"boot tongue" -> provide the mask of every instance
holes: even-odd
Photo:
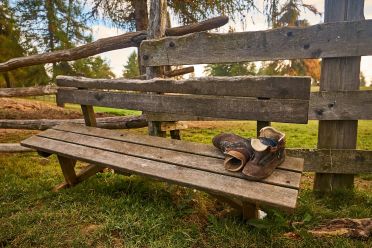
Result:
[[[261,137],[257,139],[251,139],[251,145],[254,150],[260,152],[264,151],[269,147],[273,147],[277,146],[277,141],[273,139],[262,137]]]

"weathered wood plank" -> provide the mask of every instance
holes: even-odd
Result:
[[[107,130],[75,125],[71,124],[64,125],[58,125],[52,129],[82,134],[97,137],[101,137],[114,140],[122,141],[156,147],[176,151],[184,152],[188,153],[201,155],[209,157],[223,159],[224,156],[218,149],[211,145],[202,144],[194,142],[188,142],[176,140],[169,140],[161,138],[145,136],[146,135],[137,135],[126,132],[118,135],[118,131]],[[283,164],[279,166],[279,168],[296,172],[301,172],[303,169],[303,163],[302,159],[292,157],[285,160]]]
[[[240,119],[269,121],[297,123],[307,123],[308,115],[308,106],[309,102],[305,100],[279,99],[271,100],[260,100],[247,98],[237,97],[209,96],[193,95],[162,95],[138,93],[138,94],[97,91],[64,89],[59,89],[57,96],[59,102],[111,107],[156,112],[163,112],[177,114],[223,118]]]
[[[71,186],[75,185],[78,181],[74,168],[77,160],[66,157],[58,155],[58,160],[60,164],[62,171],[63,174],[66,182]]]
[[[309,119],[316,120],[372,120],[372,91],[335,91],[331,92],[321,91],[312,93],[311,94],[309,112]],[[350,71],[347,71],[346,74],[350,74]]]
[[[62,76],[57,76],[57,85],[63,87],[72,87],[90,89],[105,89],[163,93],[176,93],[204,95],[255,97],[275,98],[296,99],[301,99],[308,100],[310,95],[311,78],[307,77],[266,76],[259,76],[255,77],[251,76],[221,77],[207,77],[193,78],[181,80],[177,80],[157,78],[148,80],[122,79],[93,79],[80,77]]]
[[[142,158],[162,162],[174,164],[180,166],[212,172],[238,178],[244,178],[244,174],[226,171],[223,166],[223,159],[212,158],[200,155],[168,150],[161,148],[135,144],[103,138],[55,130],[48,130],[39,134],[37,136],[66,142],[104,150]],[[301,173],[278,169],[269,177],[261,181],[263,182],[280,186],[298,189],[300,184]]]
[[[49,95],[56,94],[57,92],[57,87],[48,85],[48,86],[25,87],[15,88],[0,88],[0,97],[17,97],[36,96]]]
[[[164,71],[164,76],[167,77],[175,77],[184,75],[190,73],[194,72],[194,67],[192,66],[188,66],[190,67],[186,67],[178,69],[177,69],[166,71]]]
[[[11,129],[17,129],[40,130],[45,130],[57,125],[68,123],[84,124],[84,119],[50,119],[28,120],[16,120],[0,119],[0,128]],[[147,126],[147,119],[142,115],[140,116],[133,116],[113,117],[97,118],[97,126],[101,128],[114,129],[118,129],[141,128]]]
[[[59,141],[34,136],[23,141],[21,144],[27,147],[36,148],[43,151],[57,153],[57,154],[86,162],[105,166],[117,170],[134,173],[140,175],[171,182],[185,186],[194,188],[226,196],[237,197],[247,201],[280,208],[287,211],[292,211],[296,206],[298,191],[294,189],[280,187],[278,186],[236,178],[233,180],[228,176],[178,166],[124,155],[92,148],[81,146],[74,144],[69,144]]]
[[[360,65],[361,57],[340,58],[324,59],[322,61],[320,85],[320,91],[358,90],[360,83]],[[346,120],[348,121],[320,121],[318,129],[318,148],[349,149],[356,149],[357,137],[358,121]],[[356,0],[352,1],[346,0],[325,0],[325,22],[334,22],[347,20],[363,22],[364,16],[364,0]],[[315,177],[314,184],[314,190],[323,192],[337,190],[344,188],[353,188],[354,183],[354,179],[353,175],[322,174],[318,173]],[[354,38],[358,40],[363,39],[360,35],[358,26],[354,32],[347,35],[355,35]],[[351,49],[354,48],[354,41],[348,44]],[[360,110],[369,111],[362,105],[360,105]],[[353,56],[364,55],[363,53],[354,53]],[[333,57],[340,57],[346,55],[341,54]],[[368,47],[372,48],[370,41]]]
[[[39,54],[23,57],[14,58],[0,64],[0,72],[12,70],[17,68],[40,64],[75,60],[91,56],[108,51],[131,47],[137,47],[147,36],[146,31],[140,31],[136,32],[131,32],[116,36],[100,39],[91,43],[74,48],[65,50]],[[182,35],[192,32],[204,31],[220,27],[226,24],[229,18],[222,16],[218,17],[212,18],[202,22],[180,27],[170,28],[165,31],[168,33],[173,35],[171,36]]]
[[[224,34],[210,33],[202,32],[179,37],[168,37],[158,40],[144,41],[141,43],[142,59],[144,66],[174,65],[197,64],[220,63],[266,60],[311,58],[323,58],[372,55],[372,47],[370,43],[372,37],[372,20],[367,20],[363,21],[337,22],[320,24],[307,27],[288,27],[263,31],[228,33]]]
[[[304,171],[309,172],[313,172],[345,174],[372,173],[372,151],[366,150],[340,149],[301,149],[298,148],[294,149],[286,149],[288,156],[300,157],[304,158],[305,164]]]
[[[35,150],[24,147],[17,143],[0,143],[0,153],[6,153],[23,152],[34,152]]]
[[[312,92],[310,96],[309,116],[308,117],[309,120],[372,120],[372,91],[341,91],[327,92],[329,91]],[[197,116],[191,116],[166,113],[156,113],[146,112],[146,118],[150,120],[165,121],[190,121],[213,120],[223,120],[220,119]]]

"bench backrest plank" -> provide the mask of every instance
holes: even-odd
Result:
[[[103,80],[74,78],[58,77],[57,82],[58,86],[73,86],[79,88],[59,88],[57,96],[58,102],[129,109],[162,113],[244,120],[256,120],[295,123],[307,123],[310,91],[310,78],[304,77],[293,77],[288,80],[284,77],[272,77],[272,81],[267,77],[249,77],[210,78],[183,80],[178,85],[178,81],[161,79],[148,82],[138,81],[127,81]],[[160,92],[165,94],[149,94],[146,92]],[[129,90],[140,92],[127,92]],[[108,88],[112,91],[104,90]],[[264,90],[260,88],[261,84]]]

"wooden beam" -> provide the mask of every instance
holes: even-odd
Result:
[[[310,77],[297,77],[275,76],[253,76],[217,77],[202,77],[179,80],[158,78],[145,80],[123,79],[94,79],[78,77],[64,76],[57,76],[57,85],[61,87],[70,87],[92,89],[107,89],[131,91],[167,93],[178,93],[204,95],[231,96],[240,96],[244,97],[248,96],[257,97],[275,98],[296,99],[309,99],[310,95],[310,91],[311,81]]]
[[[165,77],[173,77],[180,76],[190,73],[194,72],[194,67],[192,66],[188,66],[190,67],[186,67],[182,68],[169,71],[165,71],[164,74]]]
[[[307,123],[308,117],[308,106],[309,102],[306,100],[280,99],[270,100],[259,100],[252,98],[193,95],[165,95],[138,93],[139,94],[83,90],[63,89],[59,89],[57,96],[60,102],[81,104],[86,105],[102,106],[145,111],[190,115],[220,118],[255,120],[295,123]],[[213,111],[210,107],[213,106]]]
[[[32,55],[31,56],[14,58],[0,64],[0,72],[3,72],[16,69],[17,68],[40,64],[75,60],[91,56],[105,52],[130,47],[137,47],[147,36],[147,31],[138,31],[101,39],[75,48],[58,51],[47,53]],[[222,16],[218,17],[212,18],[203,22],[184,26],[167,29],[167,32],[172,35],[183,35],[192,32],[197,32],[204,31],[220,27],[226,24],[229,18]]]
[[[141,47],[143,62],[143,66],[177,65],[196,64],[227,63],[249,61],[286,59],[319,58],[324,58],[372,55],[372,47],[370,44],[372,37],[372,20],[357,21],[324,23],[306,27],[286,27],[264,31],[244,32],[227,33],[223,34],[202,32],[180,37],[167,37],[157,40],[149,40],[141,42]]]
[[[372,35],[371,31],[365,30],[362,23],[369,24],[371,29],[372,20],[366,21],[359,21],[364,19],[364,0],[356,0],[352,1],[346,0],[325,0],[325,22],[354,21],[353,23],[360,23],[361,25],[354,26],[355,31],[349,30],[352,33],[341,33],[336,35],[344,38],[333,43],[337,48],[337,44],[344,43],[344,50],[352,51],[349,55],[342,52],[336,52],[333,57],[340,57],[342,58],[331,58],[323,59],[321,68],[320,91],[358,90],[360,83],[360,63],[361,57],[342,57],[343,56],[353,56],[368,55],[362,44],[367,36],[363,35],[368,33]],[[349,120],[347,121],[320,121],[318,129],[318,148],[347,149],[356,149],[357,137],[358,121]],[[348,175],[326,174],[319,173],[315,175],[314,186],[314,190],[323,192],[337,190],[344,188],[352,188],[354,179],[353,175]],[[371,110],[360,104],[359,113],[362,109],[367,112]],[[362,50],[358,51],[354,50],[355,46]],[[343,39],[352,36],[352,40]],[[372,48],[370,44],[365,48]],[[346,24],[352,22],[342,22]]]
[[[84,119],[50,119],[28,120],[16,120],[0,119],[0,128],[13,129],[41,130],[45,130],[57,125],[69,123],[85,124]],[[97,126],[102,128],[113,129],[118,129],[141,128],[147,126],[147,119],[142,115],[140,116],[133,116],[115,117],[97,118]]]
[[[49,95],[56,94],[57,92],[57,87],[48,85],[48,86],[25,87],[15,88],[0,88],[0,97],[17,97],[36,96]]]
[[[150,3],[150,14],[148,32],[148,39],[157,39],[165,36],[165,31],[167,23],[167,4],[166,0],[151,0]],[[152,136],[166,137],[166,132],[161,130],[161,122],[153,121],[148,121],[148,134]],[[164,77],[164,67],[147,67],[146,70],[146,78],[150,79],[158,77],[160,78]],[[144,61],[141,56],[141,65],[143,66]],[[143,53],[142,48],[140,50],[142,55]]]
[[[24,147],[17,143],[1,143],[0,146],[0,153],[13,153],[18,152],[35,152],[35,150],[25,147]]]
[[[313,172],[345,174],[372,173],[372,151],[366,150],[340,149],[309,149],[291,148],[286,149],[288,155],[295,157],[300,157],[305,159],[305,164],[304,171],[309,172]]]
[[[196,23],[195,23],[181,27],[169,28],[168,27],[165,31],[165,35],[168,36],[180,36],[192,33],[210,30],[223,26],[227,23],[228,23],[229,18],[225,16],[220,16]]]
[[[74,168],[76,163],[76,160],[74,159],[58,155],[58,160],[60,164],[62,171],[63,174],[66,182],[71,186],[75,185],[78,181]]]

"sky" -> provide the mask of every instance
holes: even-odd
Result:
[[[247,16],[247,20],[244,26],[240,23],[234,23],[231,21],[222,28],[215,32],[225,32],[229,26],[233,26],[237,32],[242,31],[248,31],[267,30],[268,28],[263,14],[257,13],[253,13],[249,16]],[[115,73],[117,77],[122,77],[123,65],[126,63],[129,56],[136,48],[126,48],[122,49],[103,53],[100,55],[105,58],[109,63],[113,72]],[[93,36],[95,40],[98,39],[118,35],[126,32],[115,28],[106,26],[103,24],[97,24],[93,26]],[[367,83],[372,82],[372,56],[363,56],[361,62],[361,70],[365,75]],[[316,16],[308,11],[302,12],[301,19],[307,19],[312,26],[323,22],[323,16]],[[324,11],[324,0],[303,0],[304,3],[314,5],[322,14]],[[365,9],[364,11],[365,19],[372,19],[372,0],[365,0]],[[204,66],[198,64],[195,68],[195,76],[203,76]],[[176,20],[172,20],[172,26],[179,26]],[[258,7],[263,5],[262,0],[256,1]]]

